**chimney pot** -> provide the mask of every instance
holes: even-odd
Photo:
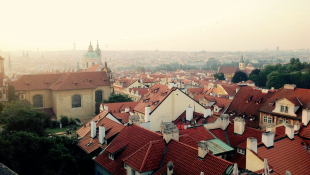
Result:
[[[108,105],[104,105],[104,110],[107,110],[108,112]]]
[[[267,133],[269,131],[274,133],[275,136],[276,132],[276,125],[273,123],[269,123],[271,124],[267,124],[266,129]]]
[[[129,113],[129,107],[126,107],[125,110],[126,113]]]
[[[173,170],[174,166],[172,161],[169,161],[167,164],[167,175],[172,175],[173,174]]]
[[[227,126],[228,128],[229,122],[229,115],[227,114],[222,114],[220,115],[221,123],[221,128],[222,130],[226,130]]]
[[[166,143],[169,143],[171,139],[173,139],[177,141],[179,141],[179,130],[176,125],[172,124],[174,123],[166,122],[167,123],[161,122],[160,127],[160,129],[163,135],[164,140],[165,138]]]
[[[310,109],[309,108],[310,104],[307,104],[306,109],[303,109],[302,112],[302,123],[305,125],[303,126],[307,126],[310,120]]]
[[[100,106],[99,110],[101,113],[104,109],[103,105],[101,103]]]
[[[96,123],[93,119],[91,122],[91,136],[93,139],[96,135]]]
[[[249,137],[248,139],[247,137],[247,149],[254,151],[256,154],[257,152],[257,139],[253,137]]]
[[[294,129],[295,130],[299,131],[300,129],[300,123],[298,121],[296,124],[295,122]]]
[[[237,116],[234,120],[234,133],[237,134],[242,135],[244,133],[245,129],[245,122],[244,118],[238,117]]]
[[[187,121],[191,121],[193,118],[193,108],[189,106],[186,108],[186,119]]]
[[[105,127],[103,126],[99,126],[99,140],[100,144],[103,144],[104,143],[105,131]]]
[[[262,141],[267,148],[272,147],[274,144],[274,133],[270,131],[269,131],[262,133]]]
[[[204,159],[206,155],[207,155],[209,151],[207,143],[207,141],[199,141],[198,146],[198,157]]]
[[[145,110],[145,122],[150,122],[150,114],[151,110],[149,105],[146,105]]]
[[[292,125],[287,125],[285,129],[285,132],[286,134],[291,140],[294,139],[294,126]]]

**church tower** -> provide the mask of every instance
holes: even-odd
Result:
[[[242,57],[239,63],[239,69],[241,70],[245,70],[245,62],[244,64],[243,54]]]
[[[97,41],[97,46],[95,51],[99,56],[100,62],[99,60],[99,65],[101,65],[101,51],[99,47],[98,40]]]

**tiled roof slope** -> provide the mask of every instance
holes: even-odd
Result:
[[[224,174],[224,173],[228,167],[228,166],[233,165],[232,163],[214,156],[211,154],[207,154],[204,159],[198,159],[198,149],[189,146],[180,142],[174,141],[176,140],[171,140],[167,148],[166,154],[163,161],[162,167],[155,173],[153,174],[158,175],[164,174],[167,170],[167,166],[166,166],[169,161],[172,161],[174,166],[173,170],[175,174],[199,174],[203,171],[206,174]]]
[[[257,90],[250,87],[241,87],[239,91],[235,96],[226,112],[227,113],[235,113],[235,115],[230,115],[230,122],[234,122],[233,119],[240,114],[246,113],[244,118],[246,123],[246,126],[256,128],[260,127],[259,126],[259,110],[268,100],[274,93],[272,92],[264,93],[263,94],[261,90]],[[252,98],[250,102],[246,103],[246,99],[248,96],[252,96]],[[255,117],[254,120],[250,120],[250,116]],[[256,103],[256,101],[261,99],[261,103]]]
[[[137,90],[138,92],[141,96],[142,98],[149,90],[149,88],[129,88],[130,93],[133,89],[136,94]]]
[[[188,135],[194,139],[199,142],[199,141],[206,140],[214,139],[215,137],[203,126],[198,126],[200,127],[195,127],[194,129],[194,127],[182,130],[179,130],[179,134],[182,135]]]
[[[308,151],[303,147],[302,142],[303,144],[303,139],[298,136],[294,136],[294,140],[290,140],[288,137],[284,137],[284,138],[274,142],[274,147],[269,149],[268,149],[264,146],[258,147],[257,152],[258,156],[265,158],[267,158],[268,162],[273,168],[273,170],[279,173],[280,174],[284,174],[288,170],[293,174],[310,174],[309,161],[310,163],[310,155]]]
[[[238,67],[230,66],[221,66],[218,72],[226,74],[231,74],[236,72],[240,70],[239,69]]]
[[[168,89],[168,86],[159,84],[154,84],[156,85],[152,86],[148,92],[139,102],[134,108],[134,110],[139,112],[143,114],[145,113],[145,107],[146,105],[150,105],[151,110],[151,114],[155,108],[160,105],[163,100],[167,97],[168,97],[170,93],[174,90],[174,88],[170,89]],[[154,102],[158,102],[157,103],[155,106]],[[148,100],[147,102],[144,100]]]
[[[50,89],[55,90],[68,90],[77,89],[94,88],[97,86],[109,86],[110,82],[106,72],[77,72],[75,73],[50,74],[25,75],[24,75],[16,81],[14,83],[15,90],[19,91],[36,90],[46,90]]]
[[[97,163],[113,174],[124,175],[126,174],[126,169],[124,169],[123,159],[127,157],[151,141],[158,140],[162,139],[162,135],[159,134],[148,130],[136,125],[131,125],[133,126],[126,126],[118,135],[108,147],[107,149],[109,149],[109,147],[113,147],[121,143],[127,142],[127,145],[125,149],[118,153],[118,154],[115,158],[114,156],[114,161],[110,159],[109,160],[108,152],[107,150],[95,158],[95,162]]]
[[[108,111],[114,113],[118,113],[122,111],[125,111],[125,108],[128,107],[130,108],[128,109],[134,109],[134,107],[140,102],[119,102],[117,103],[102,103],[102,106],[107,105],[108,107]]]
[[[310,140],[310,124],[307,125],[309,126],[304,127],[306,126],[301,126],[301,127],[300,134],[299,132],[300,137]]]
[[[136,151],[131,155],[124,159],[123,158],[124,163],[128,164],[130,166],[141,173],[141,172],[145,172],[147,171],[157,169],[160,164],[166,145],[165,141],[163,140],[157,140],[155,141],[151,141],[140,149]]]
[[[283,87],[279,90],[272,96],[267,100],[260,109],[261,112],[272,113],[275,107],[275,105],[270,106],[269,103],[272,103],[277,100],[284,98],[290,99],[294,97],[297,97],[304,107],[305,106],[309,103],[310,103],[310,89],[295,88],[294,90],[286,89]],[[297,117],[297,118],[301,119],[301,111],[300,109],[296,111]]]
[[[189,146],[196,148],[198,148],[198,141],[197,141],[193,138],[190,136],[186,134],[182,135],[180,135],[179,138],[179,142],[183,143]]]
[[[202,93],[203,89],[204,88],[187,88],[187,91],[191,93],[196,93],[197,95]]]
[[[246,156],[238,153],[236,152],[235,152],[231,160],[229,160],[233,163],[237,163],[238,167],[245,170],[246,168]]]
[[[193,119],[191,121],[187,121],[186,118],[186,111],[184,111],[176,120],[171,123],[174,123],[176,125],[192,125],[190,126],[200,125],[204,123],[202,122],[208,123],[212,123],[216,120],[215,117],[210,116],[206,118],[204,118],[204,114],[199,113],[195,112],[193,114]],[[192,121],[196,121],[196,123],[194,124],[192,124]],[[185,118],[185,122],[182,121],[183,118]]]
[[[99,147],[100,149],[101,144],[99,143],[98,136],[96,136],[93,140],[93,137],[92,139],[89,131],[88,134],[84,136],[81,140],[79,140],[78,146],[82,149],[87,153],[89,154],[90,153],[98,149]],[[104,144],[101,146],[104,148],[107,146]]]

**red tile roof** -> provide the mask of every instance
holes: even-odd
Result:
[[[262,91],[261,90],[257,90],[250,87],[241,87],[239,91],[235,96],[226,112],[228,114],[235,113],[235,115],[230,115],[230,122],[234,122],[233,119],[240,114],[245,114],[245,118],[246,126],[257,128],[259,127],[259,110],[268,100],[274,93],[270,92],[266,93],[262,93]],[[246,103],[246,99],[249,94],[253,96],[251,101]],[[261,99],[261,102],[259,103],[256,102],[256,99]],[[250,120],[254,118],[254,120]]]
[[[175,141],[176,140],[171,140],[168,145],[166,153],[163,162],[162,166],[158,171],[153,174],[158,175],[164,174],[167,170],[167,166],[166,166],[169,161],[172,161],[174,166],[173,170],[175,174],[199,174],[203,171],[206,174],[224,174],[224,173],[228,167],[228,166],[233,165],[232,163],[214,156],[210,153],[206,155],[204,159],[202,159],[202,160],[198,158],[198,149],[196,148],[191,147],[183,143]]]
[[[212,121],[211,117],[209,122],[209,119],[210,118],[205,119],[203,114],[195,112],[193,114],[193,118],[191,121],[187,121],[186,118],[186,111],[185,111],[174,121],[172,122],[176,125],[192,125],[190,126],[200,125],[204,123],[202,122],[206,123],[210,123],[210,121]],[[182,119],[185,119],[185,121],[184,123]],[[195,123],[196,124],[192,124],[192,121]]]
[[[238,67],[228,66],[221,66],[218,72],[226,74],[231,74],[236,72],[240,70],[239,69]]]
[[[294,136],[294,140],[290,140],[287,136],[274,142],[274,147],[269,149],[268,149],[264,146],[258,147],[257,152],[258,156],[262,157],[263,158],[267,158],[268,162],[268,163],[274,168],[272,169],[280,174],[284,174],[287,170],[291,172],[293,174],[310,174],[309,161],[310,163],[310,155],[302,144],[303,143],[303,139],[298,136]]]
[[[116,116],[114,117],[122,121],[120,122],[124,124],[128,123],[129,118],[130,114],[131,113],[112,113],[113,116]]]
[[[192,127],[187,129],[181,130],[179,130],[179,134],[182,135],[188,135],[194,139],[199,142],[199,141],[206,140],[214,139],[215,138],[204,126],[200,126],[198,127],[194,127],[196,128]]]
[[[301,126],[301,129],[299,133],[300,137],[305,138],[310,140],[310,125],[309,123],[307,127],[303,126]]]
[[[158,140],[154,141],[151,141],[147,144],[141,148],[136,151],[132,154],[124,159],[123,158],[124,163],[125,163],[136,170],[140,172],[144,172],[156,169],[160,165],[166,145],[165,141],[163,140]]]
[[[84,150],[85,152],[89,154],[90,153],[98,149],[102,146],[102,148],[105,148],[106,146],[105,144],[101,145],[98,139],[98,136],[93,139],[93,137],[92,139],[89,131],[88,134],[84,136],[81,140],[79,140],[78,146]]]
[[[146,105],[150,105],[151,110],[151,114],[155,108],[157,108],[165,98],[169,96],[169,94],[175,89],[168,89],[168,86],[159,84],[154,84],[156,85],[152,86],[148,92],[139,102],[134,108],[134,110],[139,112],[143,114],[145,113],[145,107]],[[158,102],[157,103],[155,106],[154,102]]]
[[[125,111],[125,108],[128,107],[131,109],[135,109],[133,108],[140,102],[120,102],[116,103],[102,103],[103,107],[104,105],[108,105],[108,111],[114,113],[112,114],[116,113],[120,113],[121,111]]]
[[[114,160],[109,159],[108,155],[108,151],[106,150],[101,154],[95,158],[95,162],[97,163],[103,167],[111,173],[120,175],[122,174],[126,175],[126,169],[124,169],[123,159],[127,157],[151,141],[163,139],[161,135],[136,125],[131,125],[133,126],[128,126],[124,127],[124,128],[107,148],[108,149],[113,147],[124,142],[127,142],[128,144],[125,149],[118,153],[118,154],[114,159]]]
[[[98,64],[94,64],[94,65],[87,69],[87,71],[96,71],[97,69],[100,65]]]
[[[120,82],[123,86],[125,88],[129,87],[130,85],[137,81],[138,80],[131,79],[123,78],[119,80],[119,84]]]
[[[240,153],[235,152],[232,159],[230,161],[233,163],[237,163],[238,167],[245,170],[246,168],[246,155],[238,154]]]
[[[130,88],[129,91],[131,92],[133,89],[136,94],[137,90],[138,92],[141,96],[141,97],[145,97],[144,96],[149,90],[149,88]]]
[[[181,136],[180,134],[179,139],[180,142],[192,147],[197,148],[198,148],[198,144],[199,142],[195,140],[195,139],[190,136],[186,134],[182,135]]]
[[[204,88],[187,88],[187,91],[191,93],[196,93],[197,95],[202,93],[203,89]]]
[[[77,72],[75,73],[50,74],[25,75],[24,75],[16,81],[14,82],[14,86],[16,91],[39,90],[45,90],[49,89],[56,90],[69,90],[80,89],[95,88],[98,86],[109,86],[110,82],[106,72]]]

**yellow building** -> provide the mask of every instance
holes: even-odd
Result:
[[[24,75],[18,80],[14,84],[15,89],[19,99],[29,101],[36,109],[52,109],[58,119],[62,115],[70,117],[78,118],[83,121],[88,121],[90,117],[94,116],[95,112],[95,103],[109,98],[111,93],[110,78],[110,74],[106,71],[99,71],[95,72],[80,72],[72,73],[50,74]]]

